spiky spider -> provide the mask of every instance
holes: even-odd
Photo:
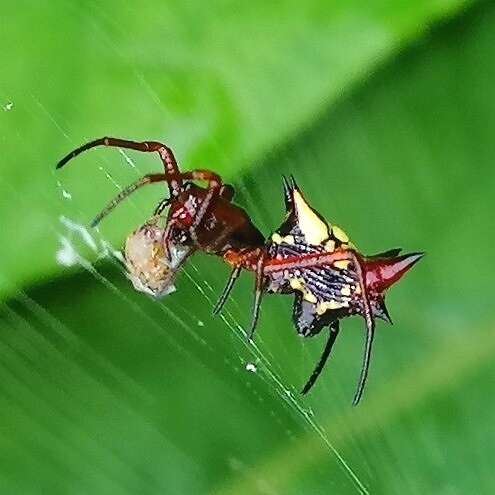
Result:
[[[375,327],[375,317],[390,321],[384,301],[385,291],[402,277],[421,257],[422,253],[399,255],[399,248],[369,257],[360,254],[340,228],[328,224],[319,213],[307,203],[293,178],[284,180],[284,194],[287,213],[285,221],[267,241],[253,223],[246,211],[233,203],[234,189],[212,171],[202,169],[180,172],[172,151],[162,143],[149,141],[141,142],[105,137],[86,144],[70,153],[57,164],[58,169],[84,151],[100,145],[158,153],[164,166],[164,173],[147,175],[123,190],[91,223],[94,227],[118,204],[138,189],[146,185],[159,182],[167,183],[170,195],[159,203],[151,220],[128,237],[124,251],[127,269],[136,289],[158,296],[172,291],[175,275],[190,255],[199,250],[209,254],[220,256],[232,267],[231,275],[214,309],[215,314],[221,310],[242,270],[254,271],[255,275],[255,294],[250,328],[246,335],[252,339],[258,321],[263,293],[294,294],[293,319],[298,333],[305,337],[316,335],[325,327],[329,327],[329,336],[321,358],[302,391],[308,393],[323,369],[339,331],[339,320],[348,316],[360,315],[364,318],[367,330],[364,357],[359,381],[353,404],[359,404],[368,373]],[[191,181],[204,181],[208,186],[202,187]],[[162,215],[168,206],[167,216]]]
[[[320,264],[294,263],[292,267],[271,275],[266,291],[274,293],[291,293],[295,295],[293,307],[293,320],[299,334],[304,337],[316,336],[324,327],[329,327],[329,336],[321,358],[303,389],[303,395],[309,391],[320,374],[329,356],[340,329],[339,321],[347,316],[360,315],[365,319],[367,332],[362,369],[353,404],[357,404],[362,396],[368,373],[375,327],[374,319],[379,318],[392,323],[385,302],[385,292],[422,258],[423,253],[400,254],[401,249],[397,248],[372,256],[365,256],[359,253],[345,232],[337,226],[328,224],[320,214],[308,204],[292,177],[288,180],[284,179],[284,191],[286,210],[286,219],[267,244],[268,256],[285,264],[289,258],[310,259],[310,255],[320,260],[342,253],[353,252],[352,256]]]

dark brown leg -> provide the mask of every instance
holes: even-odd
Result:
[[[293,256],[281,259],[270,259],[266,261],[264,269],[265,274],[288,270],[309,268],[317,266],[331,265],[337,261],[345,260],[354,261],[356,258],[355,252],[348,250],[344,251],[335,251],[331,253],[320,253],[296,256]]]
[[[173,227],[176,223],[176,221],[172,219],[173,220],[171,220],[167,222],[163,236],[163,244],[164,244],[168,259],[171,261],[170,239],[170,234]]]
[[[92,222],[90,226],[94,227],[106,216],[121,202],[131,194],[145,185],[161,182],[171,183],[175,181],[190,180],[203,180],[209,182],[209,187],[219,191],[221,179],[217,174],[204,170],[194,170],[176,175],[162,174],[149,174],[123,189]]]
[[[233,268],[233,269],[229,277],[227,284],[223,290],[213,309],[213,315],[219,314],[231,292],[234,285],[240,274],[241,270],[241,266],[237,266]]]
[[[210,182],[208,191],[194,217],[192,224],[189,228],[189,233],[193,242],[198,246],[200,246],[200,242],[196,233],[197,229],[201,224],[203,220],[214,205],[216,201],[219,196],[220,188],[219,184]]]
[[[166,208],[170,205],[171,201],[171,198],[166,198],[160,201],[160,202],[155,209],[153,213],[153,216],[160,216]]]
[[[91,223],[91,227],[96,227],[104,217],[105,217],[121,202],[125,199],[131,194],[142,187],[146,185],[158,182],[162,182],[167,181],[168,176],[164,174],[151,174],[143,177],[134,183],[128,186],[124,189],[96,216]]]
[[[219,313],[224,305],[233,287],[239,276],[242,269],[247,269],[248,266],[254,266],[254,271],[256,271],[261,255],[266,259],[260,247],[254,250],[248,248],[244,251],[237,251],[231,250],[224,254],[224,260],[233,267],[233,268],[226,286],[223,291],[220,297],[214,306],[213,313],[215,315]],[[215,241],[212,245],[213,250],[224,241],[222,240],[227,237],[236,228],[238,224],[232,223]]]
[[[322,354],[318,363],[310,377],[304,387],[301,393],[304,394],[308,393],[316,381],[323,369],[327,361],[340,329],[339,320],[331,323],[330,326],[328,339]]]
[[[363,271],[361,266],[356,257],[355,265],[362,294],[363,312],[367,330],[365,344],[365,348],[359,382],[353,401],[354,406],[358,405],[361,399],[366,382],[368,374],[372,350],[372,345],[374,337],[375,324],[372,313],[366,289]]]
[[[255,294],[253,308],[252,319],[249,331],[247,333],[249,342],[253,339],[254,334],[259,317],[264,286],[265,277],[264,274],[264,269],[266,257],[265,253],[261,253],[258,259],[256,267],[255,278]]]

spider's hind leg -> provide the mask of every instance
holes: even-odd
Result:
[[[322,354],[319,361],[310,377],[301,392],[303,395],[308,393],[313,386],[320,375],[330,355],[333,346],[335,342],[338,335],[340,329],[340,325],[338,319],[330,324],[329,333],[328,339]]]
[[[360,402],[366,382],[368,374],[371,357],[373,338],[374,340],[375,323],[365,283],[365,276],[363,273],[363,269],[356,256],[354,255],[355,258],[354,263],[358,278],[359,284],[361,288],[361,294],[363,309],[363,316],[365,320],[366,328],[366,335],[364,356],[358,385],[352,404],[355,406]]]

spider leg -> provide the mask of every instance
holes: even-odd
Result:
[[[197,246],[201,246],[197,236],[196,231],[199,226],[209,211],[216,201],[220,194],[221,188],[221,183],[217,182],[209,182],[209,188],[207,193],[195,215],[192,225],[189,228],[189,232],[192,240]]]
[[[309,268],[318,266],[331,265],[338,261],[346,260],[359,263],[354,252],[350,250],[340,250],[330,253],[320,253],[292,256],[280,259],[274,258],[266,260],[264,267],[264,273],[268,275],[274,273],[281,271],[299,269]]]
[[[371,357],[375,326],[374,320],[368,296],[361,261],[353,250],[343,250],[330,253],[322,253],[296,256],[279,260],[276,259],[268,260],[264,268],[264,273],[268,274],[283,270],[300,269],[318,266],[329,265],[341,260],[348,260],[352,262],[355,268],[361,291],[361,302],[367,331],[366,336],[365,349],[362,367],[358,385],[353,401],[353,405],[357,405],[362,396],[368,374]]]
[[[166,181],[168,176],[164,174],[150,174],[143,177],[125,188],[96,216],[91,223],[91,227],[96,227],[104,217],[106,217],[114,208],[131,194],[142,187],[149,184]]]
[[[176,221],[172,219],[172,220],[168,221],[165,228],[164,233],[162,238],[169,261],[172,261],[171,256],[170,239],[173,226],[177,223]]]
[[[171,198],[163,198],[165,199],[161,200],[155,209],[153,213],[153,216],[160,216],[166,208],[170,205],[171,201]]]
[[[353,401],[353,406],[358,405],[362,396],[368,374],[370,361],[371,359],[372,346],[374,335],[374,322],[373,318],[366,318],[366,323],[367,331],[366,338],[365,349],[359,382]]]
[[[354,407],[360,402],[366,382],[368,374],[372,350],[372,345],[374,337],[375,324],[367,293],[362,267],[357,258],[354,263],[361,289],[363,309],[363,314],[366,325],[366,335],[364,356],[358,386],[352,403]]]
[[[253,312],[254,328],[252,322],[251,327],[254,330],[258,316],[261,297],[258,287],[262,287],[264,280],[264,275],[263,270],[267,256],[261,247],[256,248],[247,248],[242,250],[231,249],[222,255],[225,261],[233,267],[228,281],[220,297],[214,306],[213,313],[215,315],[219,313],[224,305],[233,287],[239,276],[242,269],[253,270],[256,274],[255,297],[255,302]],[[239,225],[240,221],[231,224],[215,241],[212,245],[213,249],[216,249],[217,245]],[[252,330],[250,334],[252,337]]]
[[[232,270],[228,281],[215,305],[213,309],[213,315],[219,314],[223,307],[232,290],[234,285],[240,274],[242,267],[240,266],[236,266]]]
[[[196,234],[196,230],[220,197],[230,202],[234,196],[234,188],[228,184],[223,184],[220,176],[208,171],[201,172],[210,174],[202,179],[208,181],[208,192],[203,200],[199,209],[195,215],[193,223],[189,228],[189,232],[194,243],[201,248],[201,244]],[[242,219],[236,218],[230,222],[230,225],[223,230],[221,234],[217,237],[210,247],[213,251],[219,245],[242,223]]]
[[[203,180],[215,185],[221,183],[221,178],[215,173],[205,170],[193,170],[176,175],[164,174],[150,174],[146,175],[137,181],[123,189],[95,218],[90,225],[94,227],[106,216],[121,202],[137,190],[146,185],[161,182],[166,182],[170,184],[175,181],[182,181],[182,179],[191,180]]]
[[[104,137],[87,143],[74,150],[59,161],[56,167],[58,169],[62,167],[68,162],[80,154],[92,148],[99,146],[115,147],[134,150],[142,152],[158,152],[164,166],[164,172],[168,175],[177,177],[169,182],[170,193],[176,195],[179,193],[183,185],[179,173],[179,169],[176,160],[172,151],[169,147],[161,143],[152,141],[137,142],[118,138]]]
[[[265,253],[261,253],[259,257],[256,265],[255,282],[255,293],[252,316],[251,324],[248,332],[247,333],[248,337],[248,341],[252,341],[256,327],[259,317],[263,293],[265,277],[264,276],[264,269],[266,257]]]
[[[338,319],[330,324],[329,334],[328,339],[322,354],[319,361],[310,377],[302,390],[302,395],[307,394],[314,384],[322,371],[327,361],[340,329],[340,325]]]

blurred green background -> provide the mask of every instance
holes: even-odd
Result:
[[[138,6],[121,0],[41,3],[23,1],[2,3],[0,99],[0,217],[2,221],[0,280],[0,493],[335,494],[490,494],[494,492],[495,414],[495,316],[491,300],[495,167],[495,5],[491,2],[434,1],[300,2],[151,1]],[[265,298],[256,347],[246,346],[240,329],[249,321],[252,278],[245,274],[221,318],[211,318],[211,307],[229,272],[219,259],[198,255],[180,277],[176,293],[158,302],[135,292],[107,251],[147,218],[164,191],[159,187],[146,189],[113,213],[95,233],[83,228],[117,191],[140,175],[161,169],[156,157],[96,149],[59,173],[54,171],[56,160],[81,143],[103,135],[164,141],[174,149],[183,168],[209,167],[221,173],[238,188],[237,201],[249,210],[265,235],[278,226],[283,215],[280,175],[293,173],[311,203],[331,221],[343,226],[365,254],[400,246],[408,250],[425,250],[429,254],[388,296],[394,327],[379,323],[368,388],[358,409],[350,406],[361,364],[363,324],[358,320],[347,320],[330,364],[308,398],[297,394],[321,353],[325,336],[302,341],[292,328],[290,298]]]

